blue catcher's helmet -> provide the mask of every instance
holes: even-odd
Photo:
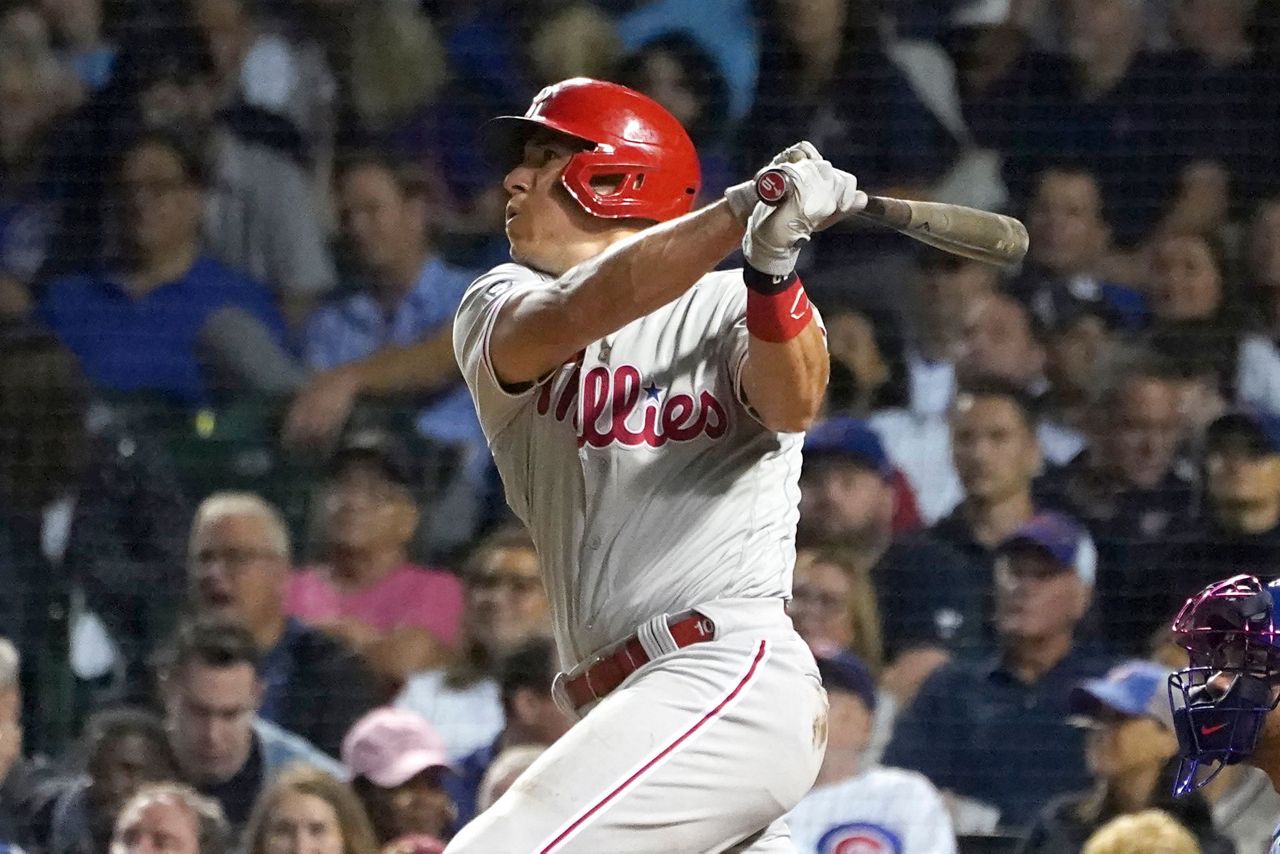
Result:
[[[1208,783],[1225,766],[1241,762],[1255,751],[1266,715],[1278,705],[1280,681],[1280,580],[1264,586],[1255,576],[1241,575],[1212,584],[1188,600],[1172,623],[1175,641],[1189,653],[1189,666],[1169,677],[1169,696],[1181,759],[1174,790],[1175,795],[1184,795]]]

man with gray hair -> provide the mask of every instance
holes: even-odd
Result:
[[[216,801],[201,795],[189,786],[176,783],[161,783],[144,787],[125,803],[118,817],[110,849],[111,854],[148,854],[162,851],[171,854],[224,854],[230,849],[231,831],[222,809]]]
[[[285,588],[292,566],[288,528],[279,510],[256,494],[223,492],[208,496],[196,511],[189,538],[188,563],[191,600],[197,615],[236,620],[251,632],[262,656],[262,676],[265,687],[259,711],[261,717],[303,737],[334,757],[339,753],[343,736],[357,719],[376,704],[373,676],[360,658],[341,642],[285,614]]]

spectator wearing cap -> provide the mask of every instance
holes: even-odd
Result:
[[[181,134],[209,167],[208,192],[203,195],[200,209],[205,245],[211,257],[275,290],[286,319],[297,324],[319,296],[334,286],[336,279],[311,181],[297,157],[279,150],[279,139],[263,139],[233,115],[218,111],[214,63],[201,33],[190,23],[140,27],[123,47],[110,84],[57,134],[54,154],[46,169],[65,214],[59,253],[74,260],[74,270],[90,267],[110,244],[102,220],[103,183],[98,176],[126,139],[141,131],[161,130]]]
[[[449,758],[456,761],[491,744],[503,730],[504,720],[498,674],[503,658],[534,637],[551,637],[550,609],[539,569],[538,557],[528,532],[521,527],[499,528],[476,545],[463,567],[464,601],[461,641],[444,665],[412,675],[394,703],[429,719],[443,741]]]
[[[462,588],[455,576],[444,570],[417,565],[409,561],[408,550],[420,517],[412,489],[413,467],[403,447],[389,433],[365,430],[349,437],[331,460],[329,476],[323,491],[321,537],[325,544],[326,564],[290,574],[286,594],[286,612],[343,640],[364,658],[377,674],[397,689],[410,674],[440,663],[457,641],[462,611]]]
[[[1233,854],[1234,844],[1215,829],[1207,802],[1199,792],[1180,799],[1171,795],[1176,766],[1177,738],[1174,734],[1167,690],[1169,671],[1158,663],[1130,659],[1111,669],[1104,677],[1085,681],[1072,690],[1067,703],[1071,712],[1086,729],[1085,759],[1095,784],[1090,789],[1058,798],[1046,806],[1028,832],[1021,854],[1073,854],[1080,851],[1094,831],[1117,816],[1157,808],[1169,813],[1196,836],[1204,854]]]
[[[501,732],[490,745],[483,747],[457,762],[458,784],[455,788],[458,825],[464,824],[476,815],[478,792],[489,768],[504,749],[523,745],[550,746],[576,722],[558,707],[552,698],[552,686],[558,667],[554,644],[549,638],[535,637],[515,649],[501,661],[498,678],[505,724]]]
[[[981,632],[981,598],[972,594],[983,568],[940,540],[915,533],[894,538],[892,524],[895,502],[894,471],[877,433],[857,418],[837,418],[819,424],[805,436],[798,538],[802,546],[817,546],[832,553],[843,574],[868,576],[875,591],[885,661],[903,678],[896,680],[900,700],[906,700],[927,673],[954,651],[975,643]],[[800,584],[789,608],[800,627],[817,623],[827,608],[834,614],[847,615],[850,603],[827,603]],[[816,572],[810,582],[821,584]]]
[[[151,393],[189,406],[207,402],[217,387],[268,390],[286,388],[296,380],[297,370],[284,351],[284,325],[267,288],[206,255],[199,232],[208,181],[197,155],[175,135],[157,132],[140,136],[123,151],[116,188],[124,215],[124,247],[111,268],[94,268],[51,282],[37,306],[37,315],[77,357],[89,381],[98,388],[120,393]]]
[[[1096,597],[1104,635],[1114,649],[1138,652],[1153,627],[1149,619],[1135,619],[1135,608],[1140,615],[1149,609],[1141,604],[1153,594],[1148,571],[1170,536],[1190,530],[1195,518],[1195,474],[1193,466],[1178,454],[1187,433],[1180,409],[1178,386],[1152,357],[1140,352],[1125,352],[1108,361],[1094,377],[1086,409],[1085,429],[1090,441],[1088,448],[1064,466],[1050,468],[1033,484],[1036,504],[1069,513],[1087,524],[1099,550],[1099,573]]]
[[[286,614],[285,593],[291,569],[291,552],[288,530],[278,509],[258,496],[247,493],[215,493],[200,504],[192,524],[188,544],[188,574],[191,602],[195,614],[233,620],[250,630],[260,654],[263,685],[258,711],[261,717],[300,735],[335,757],[351,724],[375,704],[374,678],[365,663],[343,642]]]
[[[1145,616],[1154,621],[1172,616],[1182,600],[1212,580],[1229,574],[1250,573],[1272,578],[1280,565],[1280,416],[1252,410],[1240,410],[1224,414],[1209,425],[1204,440],[1204,470],[1205,504],[1201,519],[1194,528],[1173,539],[1167,551],[1152,560],[1150,587],[1161,594],[1152,604],[1158,611]]]
[[[829,702],[827,749],[814,787],[785,817],[797,850],[806,854],[843,850],[841,843],[879,844],[902,852],[956,852],[956,841],[949,816],[939,791],[919,773],[865,763],[864,754],[871,736],[871,722],[876,706],[876,687],[870,670],[852,653],[840,651],[816,658]]]
[[[396,397],[422,404],[416,415],[417,432],[458,457],[466,475],[443,500],[451,506],[448,530],[434,532],[452,547],[470,538],[479,487],[489,455],[471,399],[462,381],[452,348],[452,318],[474,273],[443,260],[432,243],[439,209],[433,202],[428,178],[421,170],[376,151],[354,155],[339,164],[335,187],[342,218],[342,236],[352,247],[361,274],[352,293],[319,308],[308,320],[301,336],[305,365],[314,372],[291,406],[285,425],[286,440],[301,444],[337,436],[359,396]]]
[[[259,652],[248,629],[231,621],[211,619],[191,622],[181,628],[172,648],[162,652],[161,690],[170,745],[182,778],[203,794],[217,801],[233,827],[241,828],[248,819],[258,794],[282,768],[297,762],[309,763],[337,777],[346,776],[341,765],[304,739],[265,720],[257,712],[266,686]],[[337,699],[336,693],[317,702]]]
[[[446,787],[452,775],[442,740],[427,720],[409,710],[383,707],[372,711],[357,722],[343,741],[342,760],[352,774],[352,786],[367,811],[380,847],[409,836],[422,836],[446,840],[457,817],[457,809]]]
[[[1133,288],[1107,280],[1100,271],[1111,240],[1102,192],[1095,174],[1085,165],[1062,163],[1048,167],[1036,176],[1033,196],[1027,210],[1027,226],[1030,239],[1027,259],[1019,276],[1010,283],[1009,289],[1045,327],[1061,329],[1071,317],[1092,316],[1103,319],[1111,326],[1131,333],[1145,327],[1150,317],[1144,296]]]
[[[1104,674],[1108,664],[1076,643],[1076,631],[1088,608],[1096,563],[1086,530],[1069,518],[1049,511],[1035,515],[1010,533],[998,547],[994,573],[997,650],[990,657],[950,662],[931,673],[910,707],[899,716],[897,728],[886,752],[885,764],[920,771],[937,786],[966,801],[989,805],[999,811],[999,824],[1008,829],[1024,828],[1051,797],[1087,786],[1081,732],[1067,724],[1069,693],[1078,682]],[[967,823],[958,822],[957,832],[965,832]]]

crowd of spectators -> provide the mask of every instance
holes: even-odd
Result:
[[[831,228],[802,255],[801,274],[824,316],[833,365],[823,421],[806,437],[792,619],[817,656],[831,699],[830,744],[816,787],[791,816],[803,852],[889,839],[908,852],[947,852],[982,842],[1030,852],[1131,852],[1157,838],[1176,851],[1259,852],[1280,817],[1280,800],[1255,773],[1234,765],[1190,800],[1166,798],[1175,743],[1163,704],[1169,618],[1186,595],[1222,575],[1280,571],[1280,6],[1272,0],[537,0],[0,0],[0,843],[32,852],[376,852],[435,852],[573,723],[549,698],[557,661],[534,546],[508,512],[451,348],[451,318],[467,284],[505,254],[502,187],[479,142],[484,119],[522,110],[541,86],[575,74],[612,79],[649,93],[685,123],[700,151],[706,202],[790,143],[806,138],[871,192],[975,205],[1021,216],[1032,238],[1026,262],[1009,271],[933,251],[857,222]]]

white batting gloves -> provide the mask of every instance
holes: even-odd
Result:
[[[755,179],[766,170],[790,163],[796,163],[805,160],[821,160],[822,158],[816,147],[807,141],[802,141],[786,148],[777,155],[749,181],[727,188],[724,196],[731,210],[740,222],[745,226],[758,200],[755,188]]]
[[[748,264],[759,271],[776,276],[787,276],[794,268],[803,244],[815,232],[839,219],[863,209],[867,203],[867,194],[857,189],[856,177],[833,166],[827,161],[820,159],[802,159],[771,166],[787,174],[789,186],[788,193],[780,203],[773,207],[757,202],[751,211],[743,241],[743,251]]]

